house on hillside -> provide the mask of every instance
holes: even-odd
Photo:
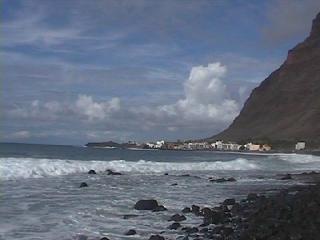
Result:
[[[295,150],[299,151],[300,150],[304,150],[306,146],[306,143],[301,141],[302,142],[297,142],[295,146]]]
[[[247,143],[246,145],[245,143],[245,146],[246,150],[253,151],[259,151],[260,147],[260,144]]]

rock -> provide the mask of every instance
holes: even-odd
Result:
[[[99,240],[109,240],[109,238],[105,237],[104,237]]]
[[[159,208],[158,202],[156,200],[150,199],[152,200],[140,200],[135,204],[134,208],[137,210],[153,210],[157,209],[158,206]]]
[[[190,213],[191,211],[192,210],[188,207],[186,207],[181,211],[184,213]]]
[[[168,229],[175,230],[176,230],[181,227],[181,224],[177,222],[175,222],[171,224],[168,228]]]
[[[174,214],[173,217],[172,215],[169,221],[173,221],[178,222],[186,220],[186,217],[183,215],[178,214]]]
[[[80,188],[87,187],[88,187],[88,184],[86,182],[82,182],[80,185]]]
[[[91,169],[91,170],[88,171],[88,174],[96,174],[96,171]]]
[[[181,229],[187,233],[192,234],[190,233],[195,233],[199,232],[198,228],[194,227],[185,227]]]
[[[136,233],[137,232],[133,229],[131,229],[125,233],[125,235],[130,236],[131,235],[135,235]]]
[[[224,223],[226,218],[226,216],[224,212],[220,211],[212,211],[210,215],[208,215],[204,216],[203,223],[206,224],[217,224]]]
[[[123,218],[124,219],[128,219],[136,217],[140,216],[139,215],[131,214],[126,214],[128,215],[124,215]]]
[[[210,208],[206,207],[201,210],[201,215],[205,217],[208,216],[210,216],[212,214],[212,210]]]
[[[123,174],[119,172],[115,172],[109,169],[106,170],[108,176],[109,175],[121,175]]]
[[[225,178],[211,179],[208,181],[213,182],[219,183],[230,182],[236,182],[236,179],[232,177],[228,178],[227,179]]]
[[[235,199],[231,198],[229,199],[225,199],[223,203],[223,205],[234,205],[236,203]]]
[[[178,184],[179,183],[175,183],[171,184],[171,186],[177,186]]]
[[[170,175],[168,173],[164,173],[165,177],[166,176]]]
[[[159,235],[151,235],[149,239],[150,240],[165,240],[165,238],[163,236]]]
[[[198,232],[202,233],[205,233],[209,231],[210,230],[206,227],[204,228],[203,228]]]
[[[287,174],[280,179],[282,180],[291,180],[292,179],[292,175],[291,174]]]
[[[232,234],[234,231],[232,227],[230,226],[224,226],[222,229],[223,234],[224,236],[228,236]]]
[[[200,207],[196,205],[192,205],[191,208],[192,212],[197,215],[201,214],[200,213]]]
[[[236,182],[237,180],[235,178],[231,177],[227,179],[227,181],[232,182]]]
[[[151,211],[155,212],[166,211],[167,211],[167,207],[166,209],[163,205],[160,205]]]
[[[247,197],[247,200],[250,201],[254,201],[258,199],[258,195],[255,193],[249,193]]]

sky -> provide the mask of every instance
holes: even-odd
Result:
[[[238,114],[253,88],[258,86],[270,73],[279,67],[286,58],[288,50],[304,39],[310,31],[312,20],[320,10],[320,0],[271,0],[267,1],[253,0],[57,0],[0,0],[1,15],[0,28],[0,100],[0,142],[9,142],[64,144],[83,144],[90,142],[111,140],[121,142],[132,140],[139,141],[199,139],[212,136],[227,127]]]

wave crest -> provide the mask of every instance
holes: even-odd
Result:
[[[243,158],[238,158],[234,160],[230,161],[200,162],[184,162],[180,163],[176,162],[157,162],[141,160],[136,162],[122,160],[104,161],[87,161],[73,160],[51,159],[19,158],[0,158],[0,179],[9,180],[25,178],[38,178],[42,177],[64,175],[78,173],[83,173],[93,169],[97,171],[104,171],[107,169],[112,169],[118,171],[125,172],[148,173],[157,173],[173,171],[197,171],[230,170],[249,170],[258,169],[257,165]]]

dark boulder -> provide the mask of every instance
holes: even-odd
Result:
[[[137,210],[154,210],[158,208],[159,206],[157,201],[152,199],[150,200],[140,200],[135,204],[134,208]]]
[[[123,174],[119,172],[115,172],[109,169],[106,170],[108,176],[109,175],[121,175]]]
[[[91,170],[88,171],[88,174],[96,174],[96,171],[91,169]]]
[[[168,229],[175,230],[176,230],[181,227],[181,224],[177,222],[175,222],[171,224],[168,228]]]
[[[280,179],[283,180],[291,180],[292,179],[292,175],[291,174],[287,174],[285,175]]]
[[[191,211],[192,210],[188,207],[186,207],[181,211],[184,213],[190,213]]]
[[[223,178],[213,179],[209,179],[210,182],[222,183],[227,182],[236,182],[236,179],[232,177],[228,178]]]
[[[171,186],[177,186],[178,184],[179,183],[175,183],[171,184]]]
[[[165,240],[165,238],[163,236],[159,235],[151,235],[149,239],[150,240]]]
[[[128,215],[124,215],[123,218],[124,219],[128,219],[137,217],[140,215],[130,214],[126,214]]]
[[[206,207],[201,210],[201,215],[205,217],[208,216],[210,216],[212,214],[212,210],[210,208]]]
[[[226,180],[229,182],[236,182],[237,180],[235,178],[231,177]]]
[[[172,215],[169,221],[181,222],[182,221],[186,220],[186,217],[183,215],[178,214],[174,214],[173,217]]]
[[[99,240],[109,240],[109,238],[105,237],[104,237]]]
[[[87,187],[88,187],[88,184],[86,182],[82,182],[80,185],[80,188]]]
[[[125,233],[125,235],[130,236],[131,235],[135,235],[136,234],[136,230],[132,229],[131,229]]]
[[[223,205],[234,205],[236,203],[235,199],[231,198],[229,199],[225,199],[223,203]]]
[[[247,200],[250,201],[254,201],[258,199],[258,195],[255,193],[249,193],[247,197]]]
[[[200,213],[200,207],[196,205],[192,205],[191,208],[192,212],[197,215],[201,214]]]
[[[180,230],[187,232],[186,233],[192,234],[190,233],[195,233],[199,232],[199,229],[195,227],[185,227]]]
[[[210,215],[208,215],[204,216],[203,221],[204,224],[220,224],[225,222],[227,216],[226,216],[224,212],[220,211],[212,211]]]

